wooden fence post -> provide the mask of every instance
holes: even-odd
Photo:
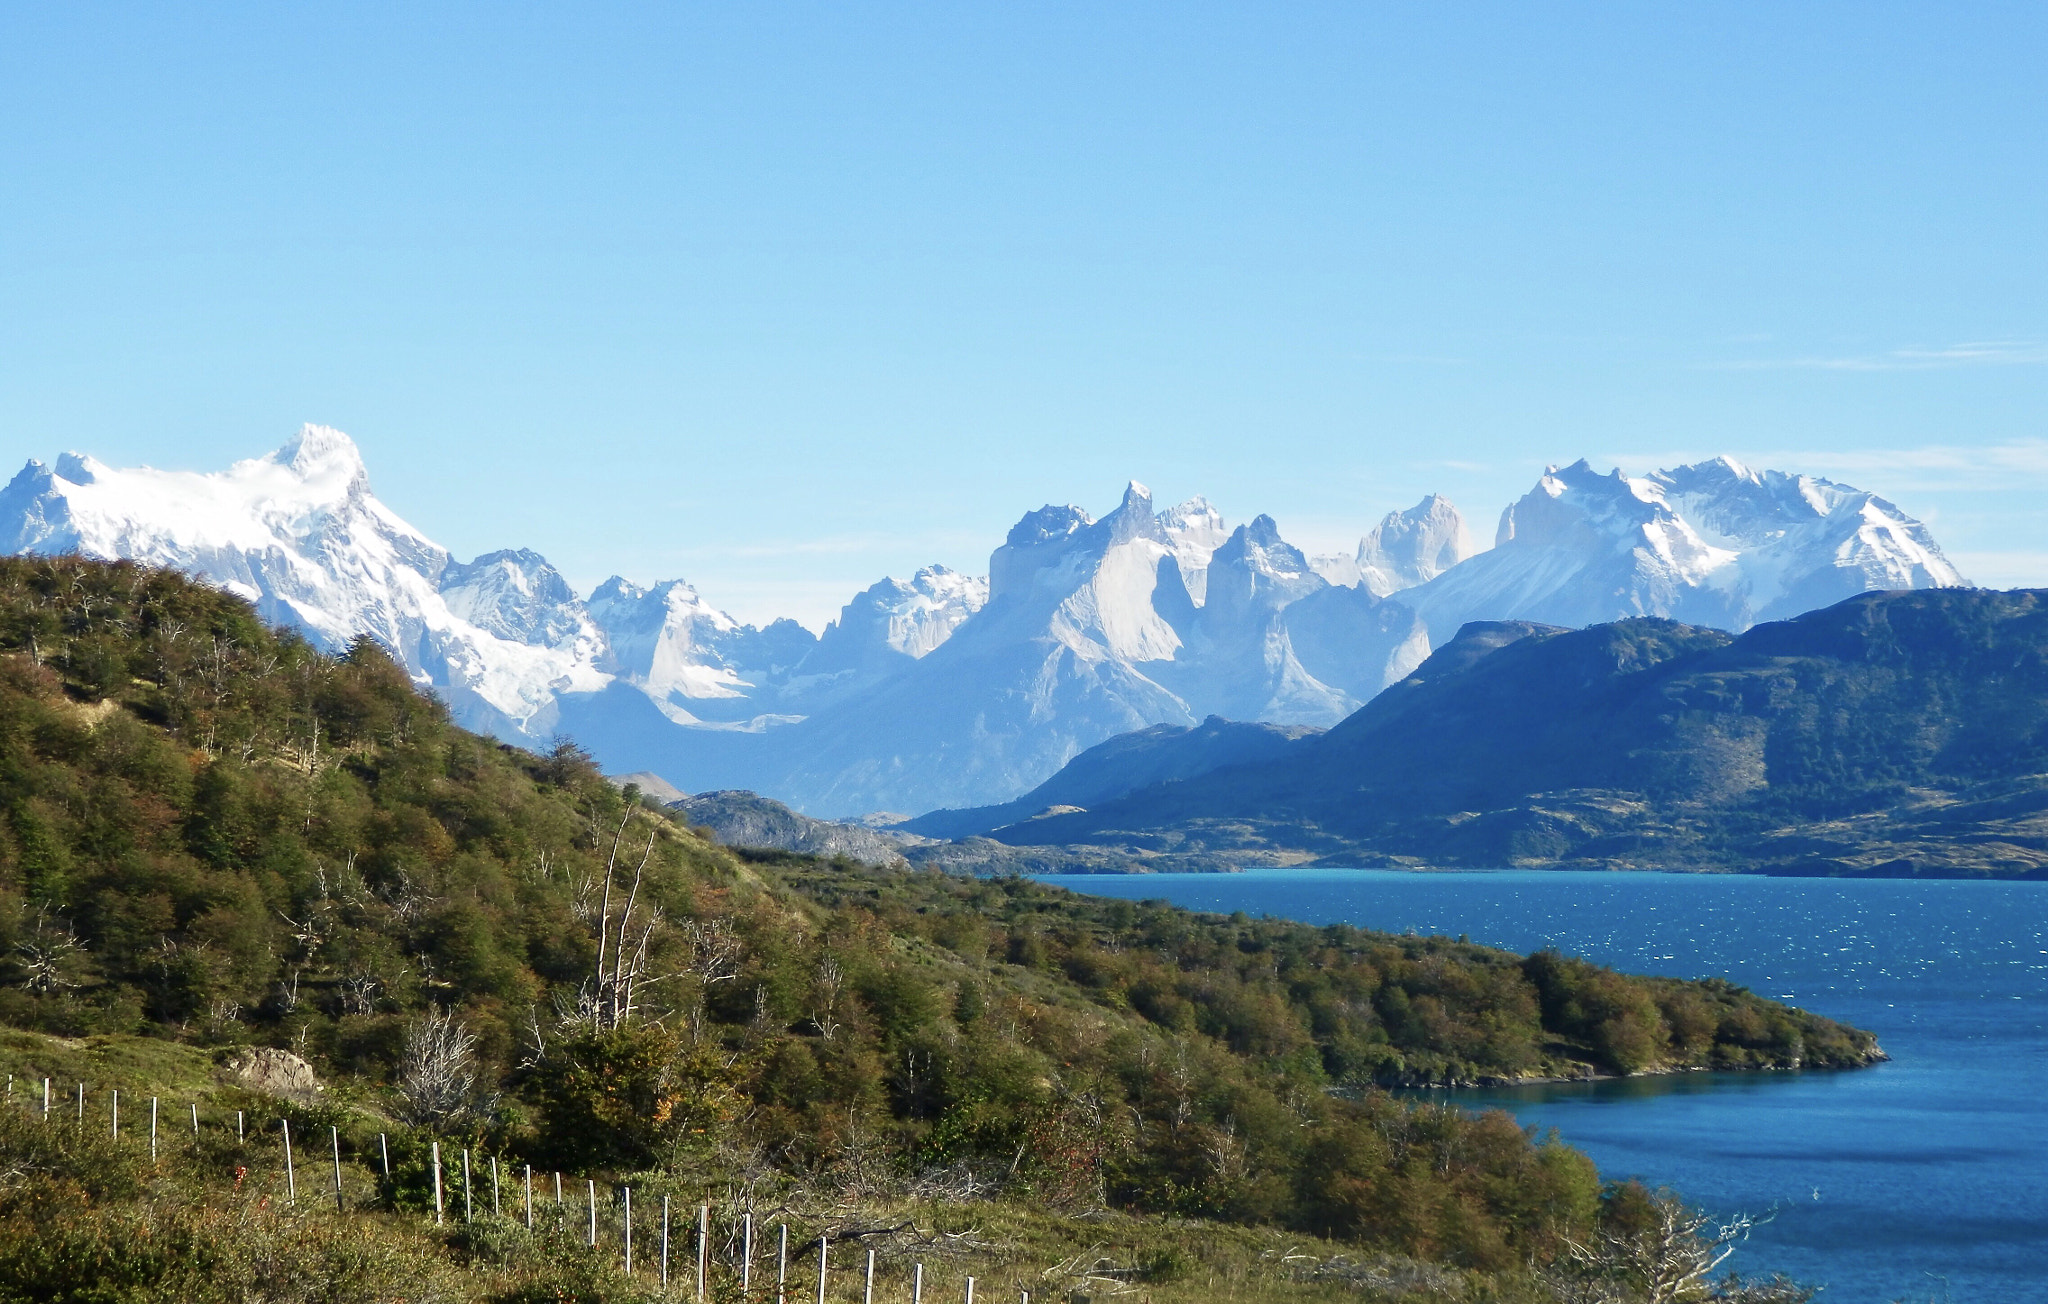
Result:
[[[753,1218],[750,1210],[744,1214],[743,1233],[743,1246],[741,1272],[741,1292],[743,1301],[750,1301],[752,1263],[754,1255]]]
[[[288,1197],[291,1203],[296,1203],[295,1175],[288,1120],[282,1118],[280,1122],[282,1131],[288,1182]]]

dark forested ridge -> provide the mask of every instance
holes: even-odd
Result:
[[[1542,864],[1839,873],[2048,876],[2048,592],[1928,590],[1867,595],[1737,636],[1652,618],[1574,630],[1515,623],[1470,626],[1415,673],[1326,734],[1293,744],[1277,758],[1135,792],[1099,807],[1003,829],[993,836],[1017,846],[1077,845],[1079,860],[1242,857],[1346,863]]]
[[[907,833],[941,840],[975,837],[1064,805],[1091,808],[1145,786],[1188,779],[1228,766],[1273,759],[1298,739],[1323,732],[1312,727],[1229,721],[1213,716],[1193,727],[1162,724],[1116,736],[1081,752],[1050,778],[1020,798],[995,806],[934,811],[891,827]]]
[[[1161,905],[1089,900],[1020,880],[976,880],[779,854],[740,855],[606,782],[572,744],[539,758],[459,730],[369,643],[335,659],[257,622],[243,603],[161,571],[69,559],[0,561],[0,1024],[71,1038],[150,1038],[210,1049],[264,1043],[300,1052],[367,1111],[555,1169],[656,1174],[689,1190],[780,1180],[796,1193],[905,1190],[932,1172],[979,1170],[983,1196],[1291,1228],[1482,1272],[1546,1272],[1570,1240],[1629,1225],[1642,1206],[1564,1145],[1525,1136],[1507,1117],[1401,1104],[1374,1084],[1703,1067],[1848,1067],[1879,1055],[1870,1036],[1723,984],[1631,978],[1555,954],[1521,957],[1450,941],[1192,914]],[[0,1188],[0,1259],[38,1242],[32,1203],[54,1187]],[[460,1059],[466,1072],[428,1081],[420,1066],[429,1053]]]

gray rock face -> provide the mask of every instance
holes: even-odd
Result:
[[[1389,513],[1360,543],[1356,560],[1360,575],[1359,584],[1374,595],[1382,597],[1426,583],[1472,556],[1475,548],[1464,520],[1454,505],[1442,495],[1432,494],[1407,511]]]
[[[257,1092],[295,1099],[309,1099],[323,1091],[312,1068],[304,1059],[291,1052],[276,1048],[258,1047],[239,1050],[230,1057],[225,1066],[229,1075],[236,1084]]]
[[[794,812],[781,803],[744,790],[698,794],[672,803],[672,808],[686,814],[692,823],[711,829],[721,842],[730,846],[771,848],[827,857],[841,855],[873,865],[902,865],[902,842],[858,824],[822,821]]]

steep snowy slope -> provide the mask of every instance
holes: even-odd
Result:
[[[1193,614],[1172,548],[1142,485],[1131,485],[1119,508],[1097,523],[1077,507],[1048,507],[1025,516],[991,557],[988,604],[940,647],[870,693],[821,711],[778,740],[790,753],[774,790],[793,805],[820,815],[981,804],[1029,789],[1089,744],[1157,722],[1195,723],[1185,703],[1143,673],[1140,663],[1172,658],[1182,643],[1173,621]]]
[[[1433,640],[1444,644],[1466,621],[1516,619],[1579,627],[1639,615],[1669,616],[1689,623],[1739,631],[1761,621],[1785,618],[1866,590],[1949,587],[1966,585],[1921,524],[1874,495],[1816,478],[1750,470],[1726,458],[1639,478],[1598,474],[1584,461],[1547,471],[1534,489],[1503,512],[1495,547],[1402,594],[1426,619]]]

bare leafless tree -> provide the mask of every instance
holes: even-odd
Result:
[[[814,992],[816,997],[811,1017],[823,1040],[831,1042],[840,1026],[835,1017],[839,997],[844,977],[842,969],[834,959],[828,956],[820,963]]]
[[[585,980],[577,1002],[577,1013],[588,1019],[591,1032],[614,1031],[630,1025],[642,987],[661,979],[649,975],[651,939],[662,918],[659,910],[648,906],[641,914],[640,892],[659,830],[652,828],[615,919],[614,899],[620,887],[620,855],[624,834],[635,812],[629,807],[613,836],[602,879],[594,924],[598,945],[591,977]]]
[[[1742,1298],[1800,1300],[1811,1298],[1812,1292],[1781,1282],[1765,1283],[1766,1291],[1792,1290],[1791,1294],[1748,1295],[1740,1282],[1717,1288],[1710,1279],[1754,1228],[1775,1216],[1739,1214],[1722,1223],[1689,1206],[1669,1191],[1659,1191],[1651,1198],[1653,1218],[1649,1226],[1629,1232],[1604,1232],[1589,1243],[1568,1242],[1564,1296],[1575,1304],[1689,1304],[1693,1301]]]
[[[425,1124],[444,1122],[466,1114],[474,1104],[476,1075],[474,1052],[477,1038],[447,1010],[437,1008],[408,1027],[397,1088],[411,1122]]]
[[[47,995],[79,986],[70,973],[77,959],[85,952],[68,925],[52,922],[45,913],[38,912],[34,925],[25,937],[16,944],[15,953],[22,972],[21,986],[27,991],[41,995]]]

